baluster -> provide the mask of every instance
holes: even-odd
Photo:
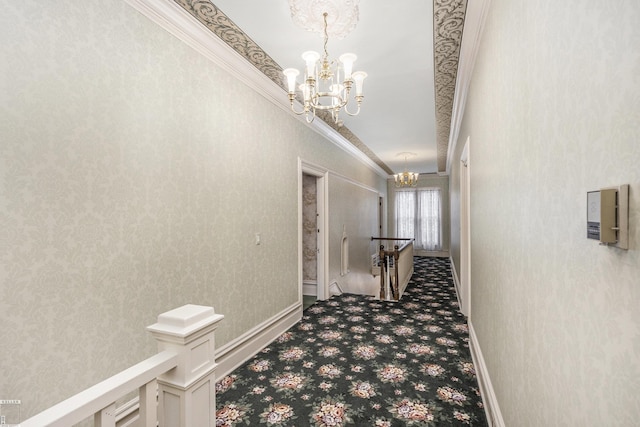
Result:
[[[143,427],[156,427],[158,422],[157,403],[157,381],[153,380],[139,388],[139,413],[138,426]]]
[[[116,423],[115,424],[116,407],[115,402],[109,406],[103,409],[99,412],[94,415],[94,427],[115,427]]]

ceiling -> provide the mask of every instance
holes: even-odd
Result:
[[[426,173],[444,173],[445,169],[458,57],[467,0],[403,0],[400,8],[396,2],[366,0],[359,3],[359,20],[354,30],[341,40],[330,36],[327,47],[330,59],[335,59],[346,51],[358,55],[353,71],[363,70],[369,74],[364,83],[364,98],[360,115],[352,117],[342,113],[343,126],[330,125],[373,160],[387,173],[402,172],[406,167],[413,172]],[[293,23],[288,0],[212,0],[213,9],[203,13],[196,9],[202,7],[203,0],[175,0],[200,20],[206,15],[208,27],[272,79],[285,88],[281,70],[290,67],[302,70],[304,63],[300,55],[307,50],[323,51],[323,40],[320,34],[308,32]],[[407,157],[400,153],[416,153]],[[213,13],[217,16],[215,20],[209,19]],[[437,29],[434,37],[434,22]]]

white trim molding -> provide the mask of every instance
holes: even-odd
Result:
[[[457,273],[455,264],[453,259],[450,255],[449,258],[451,266],[452,276],[454,283],[454,290],[455,290],[459,308],[462,313],[462,308],[460,294],[460,282]]]
[[[484,26],[491,0],[474,0],[467,3],[464,28],[460,50],[452,112],[446,167],[446,176],[450,173],[453,154],[455,151],[464,113],[468,92]]]
[[[183,8],[174,1],[170,0],[123,0],[143,15],[223,69],[231,74],[272,103],[287,112],[370,168],[381,177],[387,178],[388,173],[384,170],[370,158],[329,125],[318,118],[308,125],[303,116],[297,116],[291,110],[290,103],[285,90],[275,83],[232,48],[193,17]]]
[[[490,379],[488,370],[474,329],[470,319],[469,318],[468,323],[470,339],[470,348],[482,397],[486,415],[489,427],[506,427],[499,407],[497,398]]]
[[[303,280],[303,295],[306,296],[312,296],[317,297],[317,291],[318,287],[317,282],[316,280]]]
[[[215,357],[217,364],[217,378],[221,378],[231,373],[237,368],[271,343],[279,336],[289,329],[302,318],[302,306],[301,302],[297,302],[275,316],[256,326],[237,338],[217,349]]]
[[[317,223],[319,229],[317,246],[318,250],[317,255],[317,272],[315,292],[317,299],[322,300],[329,298],[327,280],[329,272],[328,260],[329,260],[328,246],[329,238],[328,230],[329,224],[329,211],[328,196],[329,192],[328,181],[329,172],[327,169],[307,161],[299,157],[298,160],[298,175],[299,179],[298,190],[298,279],[300,284],[299,291],[299,296],[301,303],[304,294],[303,275],[303,214],[302,197],[303,185],[302,180],[303,174],[310,175],[316,177],[317,188],[316,197],[318,218]]]

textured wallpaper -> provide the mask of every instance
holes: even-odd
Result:
[[[160,313],[187,303],[210,305],[226,316],[218,331],[217,344],[222,345],[298,302],[298,156],[384,191],[385,180],[186,46],[122,2],[30,0],[5,4],[0,20],[1,91],[0,112],[0,398],[21,399],[24,418],[156,353],[156,345],[145,329]],[[255,245],[255,233],[261,233],[262,245]],[[338,196],[336,206],[351,202]]]
[[[370,238],[378,235],[378,208],[379,192],[359,185],[352,180],[336,174],[330,174],[329,179],[330,192],[328,201],[331,212],[328,219],[329,231],[329,260],[328,283],[337,282],[343,292],[374,295],[378,295],[380,277],[374,277],[371,272],[371,255],[376,253],[378,244]],[[342,250],[341,246],[344,235],[348,241],[348,272],[343,275],[342,266]],[[349,203],[339,202],[350,199]]]
[[[640,4],[636,1],[558,1],[492,0],[472,81],[452,175],[457,177],[459,154],[468,136],[471,144],[471,185],[472,299],[471,316],[506,426],[636,426],[640,415],[640,241],[640,87],[637,76],[640,71]],[[586,191],[630,183],[630,249],[626,251],[604,247],[586,237]],[[452,210],[459,216],[458,179],[452,178]],[[458,234],[451,250],[459,252]]]
[[[317,281],[317,261],[318,239],[317,188],[316,177],[304,174],[303,177],[302,196],[303,208],[303,238],[303,280],[313,282]]]

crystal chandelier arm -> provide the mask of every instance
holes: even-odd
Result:
[[[344,109],[345,112],[350,116],[356,116],[360,113],[361,105],[361,99],[358,99],[356,100],[357,104],[357,108],[355,112],[353,112],[349,111],[348,106],[348,104],[345,104]]]
[[[288,93],[291,109],[294,114],[299,115],[305,114],[307,123],[311,123],[315,117],[315,113],[314,110],[311,119],[309,113],[311,109],[310,106],[310,98],[307,93],[309,86],[302,85],[304,98],[303,105],[303,109],[297,112],[294,106],[294,102],[296,99],[296,94],[295,90],[296,82],[296,78],[299,74],[298,69],[288,68],[282,71],[287,79]],[[307,88],[307,91],[303,90]]]
[[[299,111],[295,111],[294,102],[296,98],[296,93],[288,93],[292,112],[297,115],[305,115],[306,123],[312,123],[315,118],[315,109],[310,107],[310,103],[306,100],[303,105],[303,110]]]
[[[348,115],[353,116],[358,115],[360,111],[361,104],[364,97],[363,92],[363,80],[367,77],[367,73],[362,71],[358,71],[353,73],[351,77],[355,84],[356,93],[355,94],[355,99],[357,104],[357,108],[356,112],[352,112],[348,111],[347,107],[345,105],[345,111]],[[347,97],[351,87],[351,83],[347,87]]]
[[[291,109],[292,112],[297,115],[301,115],[306,113],[308,112],[306,107],[303,107],[303,110],[299,111],[296,111],[294,106],[294,102],[296,98],[296,94],[294,93],[288,93],[289,97]]]

